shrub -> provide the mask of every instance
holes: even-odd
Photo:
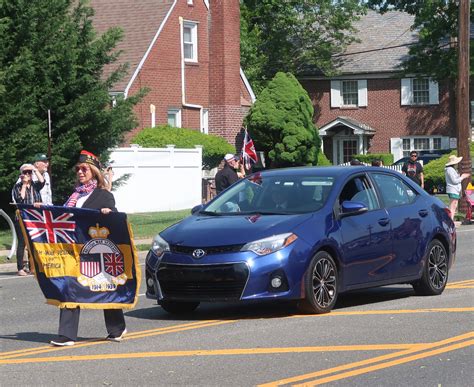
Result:
[[[191,129],[170,127],[166,125],[153,128],[146,128],[139,133],[132,139],[132,143],[136,143],[145,148],[158,147],[166,147],[166,145],[173,144],[178,148],[194,148],[195,145],[203,145],[203,169],[211,169],[218,166],[226,153],[235,153],[235,148],[220,137],[212,135],[207,135]]]
[[[259,96],[245,120],[249,132],[255,143],[258,150],[264,151],[269,160],[272,168],[279,167],[286,167],[302,165],[313,165],[317,163],[317,157],[320,147],[320,139],[313,121],[313,105],[307,93],[295,77],[288,73],[278,72]]]
[[[385,165],[389,165],[393,164],[394,160],[393,154],[389,153],[388,154],[384,153],[382,154],[363,154],[355,155],[354,158],[356,158],[362,162],[370,165],[373,159],[374,160],[382,160],[384,166]]]
[[[327,158],[324,153],[320,150],[318,154],[317,162],[317,166],[331,166],[332,164]]]

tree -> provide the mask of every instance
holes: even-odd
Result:
[[[320,139],[313,121],[313,106],[307,93],[292,74],[279,72],[261,93],[245,120],[245,124],[258,149],[264,151],[271,161],[271,167],[282,167],[304,165],[316,165],[320,146]]]
[[[249,80],[257,94],[262,90],[278,71],[300,74],[306,69],[316,69],[327,75],[333,74],[335,69],[333,56],[342,53],[349,43],[354,41],[352,24],[367,8],[358,0],[333,1],[329,0],[242,0],[241,5],[241,64]]]
[[[18,176],[18,167],[25,162],[30,162],[35,153],[47,151],[48,141],[47,109],[51,110],[53,123],[52,130],[52,178],[55,201],[60,204],[72,189],[74,176],[72,168],[81,149],[86,149],[106,159],[109,148],[121,143],[124,132],[136,127],[132,108],[141,96],[119,100],[115,108],[111,108],[111,101],[108,93],[109,87],[123,76],[126,67],[118,67],[106,80],[102,79],[104,66],[114,62],[121,52],[112,52],[123,33],[118,29],[112,29],[100,36],[96,35],[92,25],[93,10],[82,1],[66,0],[0,0],[0,112],[0,198],[2,203],[10,202],[10,191]]]
[[[403,65],[404,74],[422,74],[440,80],[449,79],[453,81],[457,76],[457,48],[454,42],[458,34],[458,6],[454,0],[432,0],[428,1],[410,0],[368,0],[368,6],[380,12],[396,9],[414,15],[414,23],[412,28],[419,31],[419,42],[409,47],[409,56]],[[470,74],[474,75],[474,47],[471,41],[471,61]],[[474,10],[471,6],[470,16],[472,21],[474,16]]]

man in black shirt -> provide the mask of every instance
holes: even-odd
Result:
[[[417,162],[418,154],[415,150],[410,153],[410,160],[403,165],[402,170],[403,174],[404,174],[423,188],[424,188],[424,182],[423,167],[420,162]]]
[[[238,167],[238,159],[235,155],[231,154],[226,154],[224,157],[224,168],[217,172],[215,178],[216,190],[217,194],[223,191],[231,185],[235,183],[239,178],[239,177],[236,171]]]

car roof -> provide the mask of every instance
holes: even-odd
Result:
[[[277,169],[266,170],[261,172],[258,172],[270,177],[287,176],[289,175],[294,176],[305,176],[336,177],[342,177],[350,175],[355,172],[375,171],[375,167],[367,166],[329,166],[319,167],[297,167]]]

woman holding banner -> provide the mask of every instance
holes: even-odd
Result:
[[[98,158],[92,153],[85,151],[81,151],[78,163],[76,165],[77,184],[74,191],[65,204],[68,207],[76,207],[94,209],[100,210],[102,214],[108,214],[113,211],[117,211],[115,207],[115,200],[113,194],[106,189],[106,183],[100,169],[100,163]],[[74,345],[77,338],[78,328],[80,313],[80,308],[60,308],[59,337],[50,343],[55,346],[69,346]],[[104,314],[105,322],[108,334],[107,339],[113,341],[121,341],[126,332],[125,321],[122,309],[104,309]]]

